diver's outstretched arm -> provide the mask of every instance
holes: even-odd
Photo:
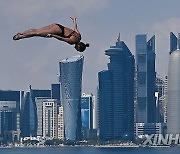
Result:
[[[76,21],[77,17],[75,16],[73,16],[69,17],[73,20],[74,30],[75,31],[78,33],[80,33],[78,30],[77,26],[77,22]]]

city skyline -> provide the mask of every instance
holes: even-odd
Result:
[[[65,0],[56,2],[44,0],[33,3],[33,0],[24,1],[20,0],[8,2],[2,0],[2,4],[0,7],[0,20],[3,21],[0,25],[0,127],[0,146],[9,142],[14,143],[18,141],[24,146],[27,146],[25,140],[29,138],[40,140],[37,144],[47,146],[46,141],[51,140],[59,140],[61,145],[77,145],[90,145],[92,140],[93,145],[108,145],[134,144],[140,147],[144,145],[151,146],[147,139],[153,139],[152,145],[156,144],[154,141],[159,141],[158,137],[163,140],[161,145],[173,145],[173,142],[164,143],[165,139],[180,136],[180,122],[179,118],[180,114],[180,40],[180,16],[178,13],[178,5],[180,1],[176,0],[170,2],[167,0],[153,0],[149,3],[139,0],[135,1],[129,0],[124,1],[104,0],[97,4],[97,0],[90,0],[86,2],[82,0]],[[73,28],[72,20],[69,17],[76,14],[77,20],[78,28],[82,36],[82,41],[91,45],[83,52],[79,53],[70,45],[55,39],[41,38],[30,38],[14,42],[12,38],[13,35],[26,29],[39,27],[53,23],[58,23],[68,27]],[[180,139],[176,144],[180,144]]]
[[[142,84],[147,83],[150,93],[149,95],[151,104],[155,103],[154,97],[155,91],[155,52],[155,35],[148,42],[145,34],[136,35],[136,57],[134,57],[124,42],[120,40],[120,34],[118,38],[115,46],[110,46],[110,48],[105,51],[105,55],[109,56],[108,70],[102,70],[98,73],[99,81],[99,87],[97,96],[98,104],[99,126],[100,140],[119,140],[133,137],[134,116],[134,103],[135,99],[134,95],[137,91],[136,89],[141,88]],[[59,135],[57,131],[57,122],[62,124],[63,123],[57,120],[57,106],[62,100],[63,109],[65,134],[64,139],[77,140],[81,139],[81,125],[89,127],[84,117],[79,114],[85,113],[86,107],[82,105],[82,78],[84,55],[77,55],[66,59],[59,62],[59,67],[60,73],[59,80],[60,84],[51,84],[51,90],[40,90],[32,89],[30,84],[29,89],[26,93],[22,92],[18,92],[18,97],[17,104],[20,103],[16,108],[21,107],[20,125],[21,127],[21,136],[24,137],[30,136],[37,137],[37,132],[41,135],[43,130],[43,136],[57,138]],[[175,127],[169,122],[178,122],[178,103],[179,89],[178,85],[179,81],[179,46],[177,42],[179,41],[173,33],[170,33],[170,43],[172,48],[170,48],[170,58],[168,72],[168,120],[168,124],[171,128]],[[147,106],[146,101],[142,101],[142,97],[147,96],[145,95],[138,95],[138,107],[141,111],[146,106],[147,109],[145,119],[141,120],[137,119],[138,123],[136,123],[136,136],[147,134],[162,134],[166,133],[167,126],[163,123],[156,123],[156,115],[153,110],[160,109],[151,107],[147,99]],[[2,99],[1,119],[4,124],[8,122],[7,118],[9,113],[12,117],[12,111],[14,112],[11,108],[5,105],[3,101],[8,101],[13,99],[14,95],[10,96],[13,91],[1,91]],[[163,94],[163,91],[167,88],[164,83],[160,89],[156,91]],[[15,123],[17,123],[17,128],[19,128],[19,116],[17,112]],[[91,131],[86,131],[93,136],[97,133],[96,129]],[[50,100],[40,100],[48,97],[55,98]],[[18,129],[13,131],[14,135],[18,135]],[[7,115],[3,113],[8,107],[8,111]],[[50,115],[55,118],[50,122]],[[37,121],[40,126],[37,131]],[[150,83],[147,78],[152,78]],[[147,76],[143,75],[145,70]],[[93,121],[90,120],[92,128]],[[176,100],[172,104],[171,100]],[[174,112],[174,107],[176,107],[176,112]],[[145,89],[142,93],[146,94]],[[137,67],[135,68],[135,59]],[[23,93],[25,97],[21,98]],[[37,118],[38,115],[38,119],[44,118],[38,121]],[[178,128],[175,133],[179,132]],[[81,104],[83,108],[80,109]],[[91,118],[93,116],[91,111]],[[171,109],[171,104],[173,105]]]
[[[13,89],[22,90],[31,84],[34,88],[49,89],[50,84],[58,81],[57,77],[58,71],[57,65],[59,60],[66,58],[77,53],[72,47],[56,40],[52,40],[36,38],[24,40],[19,42],[13,42],[12,37],[16,32],[25,30],[30,27],[38,27],[55,22],[72,27],[72,23],[68,17],[75,14],[78,18],[77,22],[82,35],[83,40],[90,43],[90,47],[82,54],[85,56],[83,86],[83,92],[90,93],[95,91],[97,83],[97,72],[101,70],[105,67],[108,60],[104,55],[104,50],[108,48],[108,46],[116,41],[117,34],[121,31],[121,36],[133,53],[134,55],[135,47],[135,34],[148,33],[148,36],[156,35],[157,39],[157,63],[157,67],[156,71],[163,76],[165,73],[168,63],[167,64],[169,53],[169,33],[171,32],[178,33],[180,26],[180,16],[178,13],[178,8],[179,0],[174,0],[173,2],[161,0],[157,1],[154,0],[148,3],[141,0],[133,1],[115,1],[105,0],[97,4],[95,0],[91,0],[85,3],[81,0],[73,1],[72,0],[53,3],[49,1],[44,1],[43,5],[40,0],[34,4],[32,0],[25,2],[20,0],[13,2],[2,0],[0,8],[0,17],[1,21],[0,28],[0,71],[0,89]],[[91,80],[91,84],[86,85],[88,80]]]

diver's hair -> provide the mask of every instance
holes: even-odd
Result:
[[[80,45],[79,52],[83,52],[86,48],[87,47],[89,47],[89,43],[86,43],[86,44],[82,42],[77,43]]]
[[[87,46],[85,47],[89,47],[89,43],[84,44]]]

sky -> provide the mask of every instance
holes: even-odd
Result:
[[[163,76],[167,73],[167,69],[169,57],[169,35],[172,31],[176,36],[180,30],[180,14],[179,12],[180,0],[1,0],[0,11],[0,89],[5,90],[27,90],[29,85],[32,85],[32,89],[50,89],[52,83],[58,83],[59,67],[59,61],[65,58],[80,54],[72,46],[52,38],[30,38],[17,41],[13,41],[12,38],[17,32],[22,32],[30,28],[39,28],[54,23],[58,23],[73,29],[73,24],[69,17],[73,15],[77,15],[78,28],[82,36],[82,41],[91,45],[84,53],[83,87],[82,92],[89,93],[95,93],[98,82],[98,72],[107,69],[108,58],[104,53],[110,46],[115,45],[119,32],[121,33],[121,40],[125,42],[133,54],[135,53],[135,35],[140,34],[147,34],[148,41],[154,34],[156,37],[156,72],[162,76]]]

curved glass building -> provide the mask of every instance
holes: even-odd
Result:
[[[37,121],[36,116],[37,118],[36,106],[35,102],[32,99],[32,91],[30,88],[30,91],[26,92],[24,97],[22,110],[21,111],[21,136],[24,137],[32,136],[36,136],[37,126]]]
[[[179,134],[180,132],[180,50],[176,50],[172,52],[171,52],[169,61],[168,72],[168,97],[167,114],[167,130],[168,134]]]
[[[62,101],[64,116],[65,134],[65,138],[68,140],[79,140],[81,137],[81,110],[80,106],[81,100],[81,96],[82,78],[83,64],[84,58],[82,55],[78,55],[70,58],[65,59],[59,62],[60,72],[60,79],[61,87]]]

